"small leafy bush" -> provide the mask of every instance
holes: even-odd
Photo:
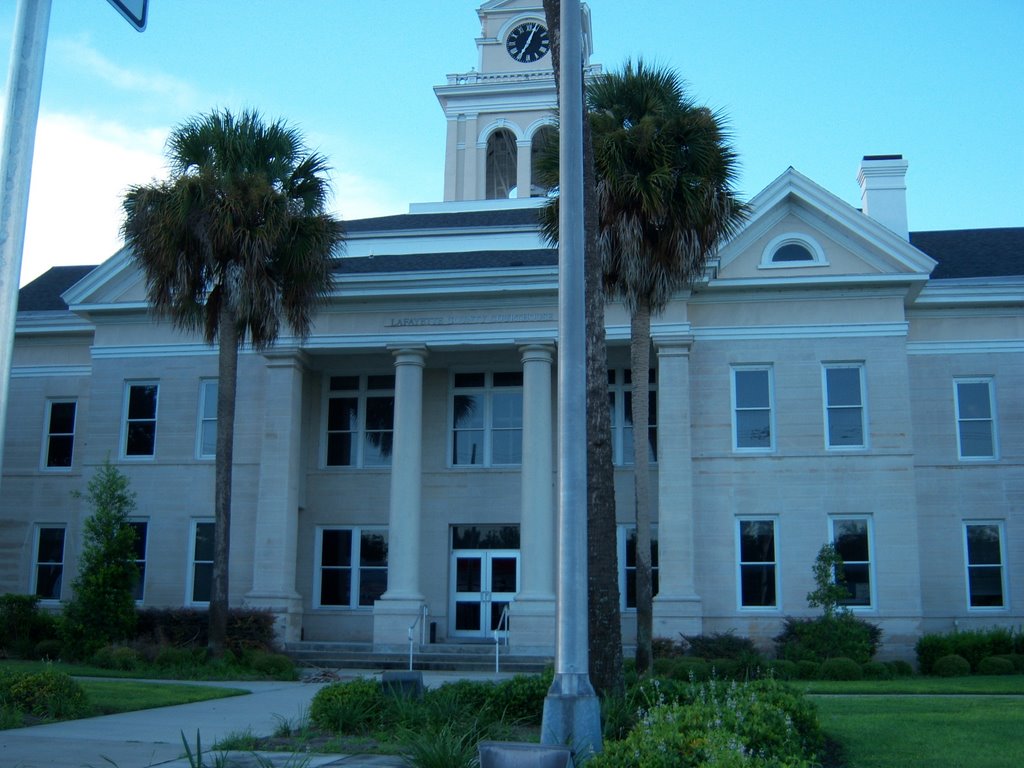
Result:
[[[89,704],[83,688],[67,674],[49,669],[40,672],[16,675],[6,686],[10,704],[17,709],[35,717],[51,719],[76,719],[89,714]]]
[[[315,694],[310,707],[310,721],[319,728],[328,731],[343,734],[364,734],[369,733],[379,726],[393,698],[384,694],[378,681],[367,678],[361,678],[356,680],[332,684],[323,688]]]
[[[208,659],[208,653],[206,647],[188,648],[169,646],[161,647],[153,660],[154,665],[165,671],[179,670],[184,671],[205,664]]]
[[[828,659],[821,664],[820,677],[825,680],[858,680],[863,678],[863,672],[860,665],[852,659],[843,657],[837,657]]]
[[[61,658],[62,648],[62,643],[57,638],[47,638],[36,643],[33,649],[32,658],[47,661],[54,661]]]
[[[443,684],[435,689],[428,689],[424,695],[424,702],[437,713],[440,720],[468,720],[474,717],[481,717],[490,712],[495,698],[493,691],[496,686],[493,682],[461,680]]]
[[[881,628],[846,611],[832,615],[809,618],[785,617],[782,633],[774,638],[780,658],[796,661],[809,660],[821,662],[834,657],[848,657],[859,663],[870,661],[876,653],[881,640]]]
[[[679,657],[683,655],[684,651],[681,644],[668,638],[653,638],[652,643],[652,652],[654,660]]]
[[[294,662],[291,658],[283,654],[269,652],[261,649],[253,649],[242,652],[239,659],[239,665],[274,679],[282,680],[297,679],[297,674]]]
[[[893,668],[889,665],[885,663],[876,661],[871,661],[862,665],[862,674],[865,679],[876,680],[884,680],[893,679],[895,675]]]
[[[991,656],[982,659],[978,666],[977,674],[984,675],[1007,675],[1014,674],[1015,670],[1013,662],[1005,656]]]
[[[1024,654],[1018,653],[1008,654],[1002,656],[1006,658],[1011,661],[1017,673],[1024,673]]]
[[[731,631],[697,635],[683,636],[684,643],[687,655],[707,659],[740,659],[758,655],[758,650],[752,639],[745,637],[738,637]]]
[[[797,662],[797,678],[801,680],[815,680],[820,678],[821,666],[818,662],[807,660],[802,660]]]
[[[921,672],[925,674],[936,674],[933,670],[936,662],[940,657],[955,654],[967,659],[973,671],[977,671],[981,660],[989,656],[1012,654],[1021,640],[1022,633],[1003,627],[994,627],[989,629],[957,631],[943,634],[927,634],[918,639],[915,647]]]
[[[56,641],[57,650],[50,658],[57,658],[60,654],[59,640],[57,641],[57,621],[55,617],[38,609],[38,596],[7,593],[0,596],[0,656],[10,656],[22,658],[44,658],[37,653],[38,644],[45,640]],[[43,650],[48,650],[51,646],[46,646]]]
[[[503,720],[507,721],[539,725],[543,710],[544,700],[553,681],[553,672],[549,671],[539,675],[517,675],[496,685],[491,692],[492,698],[491,709],[501,714]]]
[[[884,663],[892,670],[893,678],[910,677],[914,675],[914,669],[906,660],[891,660]]]
[[[798,666],[795,662],[783,659],[777,659],[768,662],[768,669],[770,674],[774,679],[781,680],[790,680],[797,679],[798,675]]]
[[[127,646],[108,645],[101,648],[93,654],[91,661],[93,665],[106,669],[119,670],[134,670],[141,664],[141,655],[134,649]]]
[[[711,678],[712,674],[712,667],[706,660],[689,657],[681,657],[674,660],[675,664],[667,676],[675,680],[684,681],[705,681]]]
[[[477,735],[473,729],[468,730],[453,723],[445,723],[439,727],[413,731],[403,731],[402,740],[409,751],[408,763],[418,768],[474,768],[478,767],[477,754]]]
[[[208,641],[208,628],[209,620],[207,611],[187,608],[157,609],[139,610],[136,639],[139,643],[152,646],[205,647]],[[267,609],[231,609],[228,613],[226,647],[237,654],[256,649],[271,652],[278,650],[274,632],[274,615]]]
[[[970,674],[971,670],[969,662],[961,656],[954,654],[949,654],[936,660],[933,666],[933,674],[943,677],[955,677],[966,676]]]

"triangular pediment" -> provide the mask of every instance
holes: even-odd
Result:
[[[135,264],[128,249],[122,248],[64,293],[62,297],[73,311],[86,311],[102,309],[133,309],[145,307],[147,303],[145,280],[142,273]]]
[[[718,252],[718,267],[715,282],[719,284],[733,282],[779,286],[806,283],[821,284],[851,282],[924,282],[937,263],[898,235],[790,167],[749,202],[749,216],[742,229]],[[788,245],[799,258],[784,258],[779,250]]]

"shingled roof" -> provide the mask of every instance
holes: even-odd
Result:
[[[20,289],[18,296],[18,312],[37,311],[53,311],[68,310],[68,305],[61,299],[61,294],[84,277],[95,268],[95,265],[81,265],[77,266],[62,266],[54,267]]]
[[[538,208],[495,209],[438,213],[414,213],[355,220],[345,222],[346,233],[359,234],[370,232],[389,232],[409,230],[429,230],[496,227],[503,226],[536,226],[538,222]]]
[[[459,271],[477,269],[497,269],[557,265],[557,249],[539,249],[526,251],[484,251],[418,254],[385,255],[343,258],[336,263],[335,271],[342,275],[444,270]]]
[[[969,278],[1011,276],[1024,276],[1024,227],[910,232],[910,243],[939,262],[931,274],[931,279]]]

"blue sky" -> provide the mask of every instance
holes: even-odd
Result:
[[[335,209],[344,219],[404,212],[408,203],[441,200],[445,124],[432,90],[448,74],[476,67],[477,0],[150,0],[148,29],[136,34],[105,0],[53,0],[21,284],[57,264],[99,264],[119,247],[120,199],[126,186],[163,176],[162,151],[168,131],[187,117],[216,107],[253,108],[296,125],[334,167]],[[911,230],[1024,226],[1024,3],[1020,0],[857,0],[629,0],[591,0],[595,61],[610,69],[635,56],[680,70],[696,99],[728,114],[743,167],[738,188],[751,197],[791,165],[853,205],[860,205],[855,170],[863,154],[903,153],[908,161],[908,205]],[[0,1],[0,71],[6,84],[16,1]]]

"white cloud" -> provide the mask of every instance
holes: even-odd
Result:
[[[90,122],[70,115],[41,113],[37,128],[21,279],[22,285],[55,265],[97,264],[110,257],[122,244],[119,231],[122,220],[121,201],[128,186],[164,176],[163,145],[167,132],[166,127],[136,133],[118,124]]]

